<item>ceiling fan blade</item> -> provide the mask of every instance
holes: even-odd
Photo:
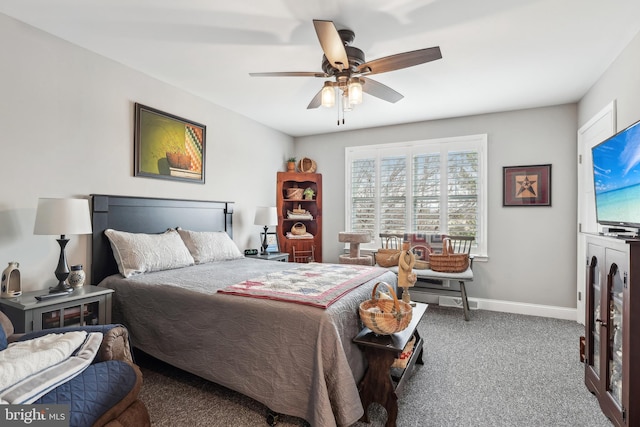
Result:
[[[368,74],[378,74],[390,71],[406,68],[435,60],[441,59],[442,55],[439,47],[433,47],[392,55],[367,62],[362,64],[356,69],[356,73]]]
[[[312,109],[317,108],[321,105],[322,93],[322,88],[314,97],[309,104],[307,108],[308,109]]]
[[[329,77],[327,74],[319,72],[259,72],[255,73],[249,73],[250,76],[255,77],[284,77],[288,76],[301,77],[319,77],[324,78]]]
[[[391,103],[395,103],[405,97],[404,96],[387,86],[374,80],[368,78],[362,77],[361,78],[364,82],[362,88],[363,92],[381,99]]]
[[[316,20],[312,20],[321,46],[326,57],[333,67],[339,70],[348,69],[349,65],[348,57],[342,40],[333,22],[332,21]]]

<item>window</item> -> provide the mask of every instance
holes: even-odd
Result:
[[[346,148],[346,229],[354,231],[369,231],[374,239],[368,248],[376,248],[380,246],[379,234],[386,232],[423,232],[433,234],[472,235],[476,238],[474,253],[481,255],[487,254],[486,231],[487,218],[486,195],[486,164],[487,136],[483,134],[442,139]]]

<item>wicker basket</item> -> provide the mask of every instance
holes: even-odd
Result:
[[[430,263],[429,261],[421,260],[416,260],[413,268],[417,270],[429,269],[430,267]]]
[[[313,160],[305,157],[301,159],[300,159],[298,163],[298,169],[300,172],[307,173],[313,173],[316,171],[317,167],[316,162]]]
[[[304,189],[300,188],[287,188],[286,191],[286,198],[289,199],[302,199]]]
[[[306,233],[306,227],[303,223],[299,222],[297,222],[292,226],[291,231],[291,233],[294,235],[302,235]]]
[[[191,156],[187,154],[184,154],[176,152],[166,152],[166,157],[170,167],[187,170],[189,170],[191,166]]]
[[[453,252],[450,239],[446,238],[443,241],[443,250],[442,254],[430,254],[429,261],[431,270],[438,272],[453,273],[466,271],[469,265],[469,258],[468,254],[457,254]]]
[[[376,334],[381,335],[390,335],[401,331],[407,328],[412,318],[412,309],[411,305],[398,299],[392,287],[385,282],[377,282],[373,289],[371,299],[362,302],[359,307],[359,315],[364,325],[370,329]],[[377,298],[376,292],[379,285],[384,284],[389,290],[394,299],[385,299]]]
[[[401,250],[397,249],[379,248],[375,254],[375,261],[378,265],[378,266],[387,268],[391,267],[398,266]]]

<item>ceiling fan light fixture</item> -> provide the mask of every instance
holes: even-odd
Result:
[[[335,104],[335,90],[331,82],[327,81],[324,85],[322,89],[321,102],[322,107],[333,107]]]
[[[347,112],[352,111],[352,104],[350,104],[348,91],[344,91],[342,97],[342,110],[343,112]]]
[[[274,77],[293,76],[299,77],[332,78],[336,81],[325,81],[322,89],[315,94],[308,105],[307,109],[336,106],[340,123],[340,114],[351,110],[363,102],[364,85],[367,85],[367,94],[387,102],[395,103],[402,99],[402,95],[389,87],[368,77],[370,76],[411,67],[441,59],[442,55],[439,46],[421,49],[399,53],[376,59],[367,61],[362,50],[352,45],[355,35],[354,31],[347,29],[337,30],[334,21],[314,19],[313,24],[323,53],[321,66],[322,72],[299,71],[250,73],[251,76],[270,76]],[[341,121],[344,125],[344,114]]]
[[[349,80],[348,89],[348,100],[350,105],[357,105],[362,103],[363,92],[361,80],[356,77],[354,77]]]

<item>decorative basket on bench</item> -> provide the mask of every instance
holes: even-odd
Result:
[[[359,307],[359,311],[360,317],[364,325],[379,335],[388,335],[399,332],[407,328],[412,318],[412,309],[411,305],[398,299],[392,287],[385,282],[377,282],[373,289],[371,299],[362,302]],[[387,287],[393,299],[383,298],[378,298],[376,294],[378,286],[382,284]]]
[[[429,261],[431,270],[438,272],[455,273],[466,271],[469,265],[469,256],[465,253],[454,253],[450,239],[446,238],[443,239],[442,254],[430,254]]]

